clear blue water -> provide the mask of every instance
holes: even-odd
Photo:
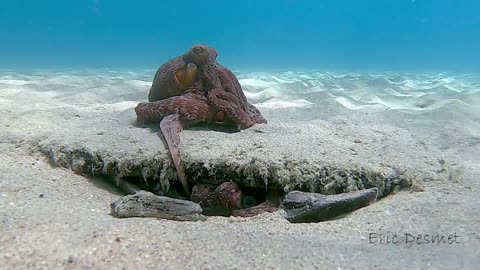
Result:
[[[324,0],[296,1],[292,0],[234,1],[151,0],[139,1],[111,0],[43,0],[2,0],[0,6],[0,69],[33,68],[92,68],[99,67],[122,68],[156,68],[164,61],[183,52],[195,43],[205,43],[216,47],[220,53],[219,60],[225,65],[234,69],[265,70],[317,69],[324,70],[378,70],[470,72],[480,70],[480,1],[472,0]]]

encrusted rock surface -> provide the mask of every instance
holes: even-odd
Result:
[[[111,204],[111,214],[116,217],[124,218],[129,217],[153,217],[173,220],[186,221],[195,221],[207,219],[202,214],[202,208],[196,203],[190,201],[171,198],[162,196],[158,196],[152,193],[144,191],[139,191],[132,195],[127,195],[119,199]]]
[[[334,195],[324,195],[316,193],[307,193],[299,191],[293,191],[288,193],[284,199],[282,206],[286,212],[286,219],[293,223],[306,222],[318,222],[327,220],[343,214],[348,213],[369,205],[377,199],[378,190],[375,187],[370,189],[353,192]]]

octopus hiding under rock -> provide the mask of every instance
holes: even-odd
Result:
[[[257,205],[257,199],[254,195],[244,191],[241,188],[236,182],[225,182],[217,186],[209,184],[204,184],[200,183],[195,185],[192,190],[191,201],[198,203],[202,208],[205,215],[237,216],[246,217],[254,216],[261,213],[268,212],[273,212],[277,210],[279,205],[279,197],[271,196],[262,203]]]
[[[140,103],[135,109],[138,122],[147,123],[160,123],[160,129],[165,139],[179,179],[186,194],[190,194],[190,188],[180,161],[179,145],[180,141],[179,133],[184,128],[199,123],[218,123],[238,130],[248,128],[256,124],[268,123],[257,108],[248,102],[239,82],[232,72],[218,63],[216,59],[218,54],[214,48],[204,45],[195,45],[183,55],[172,59],[161,65],[156,73],[148,96],[149,102]]]
[[[228,181],[216,186],[198,183],[190,190],[180,159],[179,145],[180,141],[179,133],[182,129],[198,123],[219,124],[238,130],[249,128],[256,124],[267,124],[266,120],[255,106],[248,102],[239,82],[231,71],[217,62],[218,53],[214,48],[204,45],[195,45],[184,54],[172,59],[161,65],[155,75],[148,97],[148,102],[140,103],[135,109],[138,123],[160,123],[160,129],[165,139],[179,179],[185,193],[191,201],[183,204],[174,200],[169,200],[165,197],[142,193],[133,195],[112,205],[112,213],[118,217],[143,216],[165,217],[178,220],[195,220],[202,219],[199,214],[250,217],[261,213],[276,211],[282,199],[277,192],[270,190],[270,194],[258,196],[236,183]],[[376,200],[377,191],[368,191],[343,195],[328,196],[312,193],[288,193],[281,205],[287,212],[287,219],[292,222],[313,222],[322,220],[363,207]],[[131,208],[138,201],[137,197],[156,202],[151,204],[143,204],[141,208]],[[153,209],[144,209],[151,205]],[[132,213],[129,209],[136,209]]]

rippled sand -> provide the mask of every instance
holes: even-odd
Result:
[[[307,107],[318,103],[324,100],[334,100],[344,107],[354,110],[374,111],[391,109],[396,110],[425,111],[436,109],[451,103],[456,103],[467,106],[480,104],[480,75],[474,74],[451,75],[446,73],[436,74],[408,74],[386,73],[371,74],[306,72],[256,73],[237,72],[236,74],[249,100],[261,108],[272,109],[291,107]],[[61,101],[63,96],[70,98],[72,90],[78,92],[78,97],[88,101],[88,95],[93,93],[108,97],[113,101],[110,105],[114,104],[122,108],[131,105],[136,101],[145,99],[145,89],[151,85],[153,70],[145,70],[137,72],[125,72],[102,70],[90,71],[52,72],[38,72],[26,73],[0,72],[0,97],[18,94],[35,93],[41,93],[42,97],[54,98]],[[127,103],[132,100],[132,104]]]
[[[328,99],[334,100],[344,107],[354,110],[376,111],[393,109],[398,110],[424,111],[440,108],[449,103],[458,103],[466,106],[480,103],[480,75],[460,75],[438,74],[434,75],[424,74],[417,75],[388,73],[380,74],[359,74],[349,73],[343,74],[321,73],[315,72],[309,73],[287,72],[273,74],[261,73],[253,73],[239,74],[239,79],[246,92],[248,98],[263,108],[303,107],[318,103],[320,101]]]
[[[0,268],[4,269],[108,269],[134,268],[149,269],[235,269],[403,269],[475,269],[480,263],[478,228],[480,214],[478,204],[480,179],[480,75],[378,73],[374,74],[302,72],[258,73],[236,72],[248,99],[258,107],[269,121],[269,125],[259,128],[262,133],[247,130],[237,134],[226,134],[201,130],[182,132],[183,149],[200,155],[207,149],[215,155],[223,155],[219,148],[237,144],[248,145],[250,140],[263,136],[279,135],[282,139],[262,137],[258,142],[258,155],[266,155],[274,148],[293,158],[323,156],[322,149],[340,148],[333,154],[344,156],[344,162],[374,162],[379,166],[401,165],[431,175],[442,175],[446,177],[423,177],[419,190],[400,192],[340,219],[316,224],[290,224],[283,219],[281,211],[249,219],[233,218],[214,218],[202,223],[184,223],[152,219],[116,219],[108,215],[110,202],[120,195],[98,187],[86,178],[61,168],[50,168],[45,157],[36,152],[32,145],[40,140],[76,141],[100,148],[108,148],[110,138],[122,138],[139,148],[144,144],[157,145],[157,138],[147,130],[133,127],[129,121],[134,119],[132,108],[146,98],[155,70],[139,70],[132,72],[109,70],[88,70],[63,72],[0,72]],[[461,236],[459,245],[399,244],[369,244],[369,233],[383,233],[416,234],[457,234]],[[81,131],[102,132],[105,124],[119,134],[106,134],[100,138]],[[149,136],[156,140],[146,142],[130,141],[132,135]],[[364,141],[360,146],[352,141],[357,135]]]

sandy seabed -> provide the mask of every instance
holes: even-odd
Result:
[[[301,179],[302,171],[294,173],[295,168],[305,169],[302,164],[326,164],[339,167],[358,166],[376,171],[401,170],[409,175],[414,187],[396,192],[367,207],[338,219],[314,224],[289,224],[280,211],[251,218],[211,217],[206,222],[179,222],[146,218],[116,219],[109,215],[109,204],[121,195],[91,178],[79,175],[69,169],[51,166],[44,150],[69,147],[100,153],[113,159],[165,158],[166,151],[156,133],[150,129],[135,127],[133,107],[145,100],[154,71],[125,72],[108,70],[61,72],[0,72],[0,269],[476,269],[480,263],[480,208],[478,203],[480,178],[480,75],[378,73],[372,74],[301,72],[266,73],[237,73],[248,99],[260,109],[270,123],[233,134],[194,129],[181,132],[182,161],[214,167],[218,164],[238,164],[256,159],[264,166],[288,162],[289,170],[277,175],[268,170],[264,180],[277,181],[287,188],[299,181],[311,181],[311,186],[320,185],[315,179]],[[361,188],[361,184],[344,183],[346,187]]]

